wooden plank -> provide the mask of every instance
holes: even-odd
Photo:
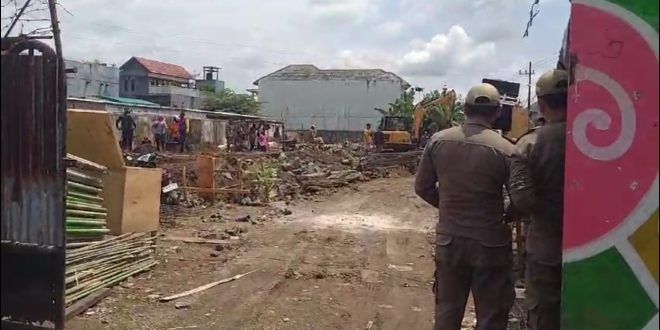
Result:
[[[160,301],[163,302],[167,302],[207,290],[220,284],[226,283],[237,280],[245,276],[257,271],[258,270],[252,270],[252,271],[241,274],[236,275],[232,277],[224,279],[204,285],[191,290],[170,296],[161,298]]]
[[[67,154],[66,158],[71,160],[74,161],[74,167],[80,168],[80,169],[97,171],[100,172],[105,173],[109,172],[107,167],[88,160],[74,155],[72,154]]]
[[[209,188],[189,187],[180,187],[179,189],[183,190],[184,192],[187,191],[197,192],[201,191],[205,192],[226,193],[235,193],[246,194],[251,192],[249,190],[241,189],[237,189],[215,188]]]
[[[224,245],[229,244],[234,244],[239,240],[225,240],[209,239],[205,239],[194,237],[188,237],[170,236],[166,236],[162,238],[165,241],[178,241],[187,243],[204,244]]]
[[[91,307],[95,305],[110,294],[111,290],[108,288],[103,288],[95,292],[66,308],[65,313],[65,319],[68,320],[82,313]]]

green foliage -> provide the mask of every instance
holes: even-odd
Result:
[[[453,122],[460,125],[464,123],[466,118],[465,116],[464,109],[464,104],[462,103],[457,102],[454,107],[454,110],[452,116],[452,122]]]
[[[208,88],[202,88],[201,90],[205,97],[203,108],[204,110],[215,111],[224,111],[247,115],[257,115],[260,109],[260,105],[252,96],[245,94],[238,94],[228,88],[218,92],[214,92]]]
[[[440,98],[441,94],[438,90],[434,90],[430,92],[425,94],[424,97],[422,101],[424,103],[432,101],[437,99]]]
[[[390,115],[401,116],[412,119],[413,115],[414,105],[414,101],[416,90],[412,88],[408,90],[403,92],[400,98],[396,99],[394,103],[389,103],[389,107],[388,114]]]
[[[278,179],[277,167],[269,165],[262,165],[257,174],[257,179],[256,177],[257,184],[261,197],[264,202],[269,202],[270,198],[270,194]]]
[[[423,124],[423,129],[431,129],[440,130],[445,129],[457,124],[461,124],[465,121],[465,117],[463,109],[463,104],[459,103],[455,103],[453,106],[437,105],[428,105],[428,113]],[[434,90],[425,94],[422,102],[425,103],[431,102],[441,97],[443,95],[438,90]]]

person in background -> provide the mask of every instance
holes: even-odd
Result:
[[[373,145],[373,134],[370,123],[368,123],[367,122],[366,127],[363,132],[363,136],[366,149],[369,150]]]
[[[262,129],[259,134],[259,146],[261,151],[266,152],[268,151],[268,135],[266,130]]]
[[[433,135],[424,150],[415,179],[415,193],[425,201],[438,209],[439,219],[436,229],[435,261],[436,267],[434,291],[435,295],[435,330],[460,330],[468,297],[472,293],[476,309],[477,329],[506,330],[515,295],[512,277],[512,251],[511,232],[504,220],[504,205],[503,186],[507,187],[511,201],[523,212],[529,210],[534,200],[534,192],[530,174],[524,159],[513,145],[491,128],[501,113],[500,95],[496,88],[489,84],[480,84],[470,89],[465,100],[466,124],[443,130]]]
[[[157,151],[161,151],[161,152],[165,150],[165,138],[167,131],[167,126],[163,116],[158,116],[156,120],[152,125],[152,131],[154,135],[155,142]]]
[[[258,134],[259,132],[256,125],[255,123],[251,124],[249,129],[248,136],[249,151],[252,151],[257,149],[258,138]]]
[[[276,126],[274,132],[273,136],[274,140],[278,143],[280,143],[282,139],[281,135],[280,128],[279,126]]]
[[[531,214],[526,242],[526,297],[528,308],[528,325],[531,330],[559,329],[561,325],[562,250],[565,151],[566,145],[566,129],[569,75],[565,70],[552,70],[539,77],[536,87],[539,109],[547,123],[533,129],[518,140],[516,146],[527,159],[536,191],[536,202]]]
[[[426,129],[420,138],[419,143],[419,147],[423,149],[426,145],[432,136],[431,133],[427,130]]]
[[[180,152],[182,153],[186,151],[188,146],[187,145],[187,136],[189,132],[189,121],[184,112],[181,112],[179,117],[178,128],[179,138],[180,148]]]
[[[536,121],[535,126],[538,127],[544,126],[546,123],[546,122],[545,118],[541,117],[539,117]]]
[[[116,121],[116,125],[117,129],[121,130],[121,140],[120,144],[123,151],[131,151],[133,146],[134,131],[136,127],[136,124],[133,118],[131,117],[129,109],[125,109],[123,113]]]
[[[317,131],[315,125],[311,125],[310,128],[309,133],[310,137],[310,141],[313,143],[315,140],[317,136]]]

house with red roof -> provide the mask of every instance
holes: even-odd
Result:
[[[139,57],[132,57],[120,67],[119,88],[119,96],[124,97],[144,99],[165,106],[183,108],[194,108],[198,106],[200,102],[200,92],[195,87],[194,76],[181,66],[156,60]]]

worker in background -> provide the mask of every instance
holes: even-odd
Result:
[[[562,264],[562,231],[563,227],[564,171],[567,103],[567,93],[569,76],[567,72],[562,70],[552,70],[542,75],[536,83],[536,91],[539,109],[547,123],[532,130],[518,140],[516,147],[527,157],[536,191],[536,203],[531,214],[526,243],[527,258],[526,263],[526,279],[529,326],[531,330],[544,329],[560,329],[560,315]]]
[[[168,142],[177,142],[177,144],[179,140],[179,136],[178,123],[179,121],[178,116],[173,116],[171,123],[169,126],[168,130],[169,136]]]
[[[280,143],[282,142],[282,139],[280,130],[280,126],[276,126],[273,134],[273,138],[275,142]]]
[[[371,128],[371,124],[369,123],[367,123],[363,133],[364,141],[366,149],[369,150],[372,148],[373,144],[373,132]]]
[[[313,143],[315,140],[317,136],[317,131],[315,125],[311,125],[310,128],[309,132],[310,140]]]
[[[248,150],[251,151],[258,149],[257,147],[258,133],[257,125],[254,123],[252,123],[249,128],[248,135]]]
[[[268,139],[268,131],[264,128],[262,128],[259,132],[258,136],[259,150],[267,153],[269,144]]]
[[[133,142],[134,132],[137,126],[133,118],[131,117],[129,109],[125,109],[123,113],[116,121],[116,126],[121,132],[121,140],[120,144],[123,151],[131,151],[133,146]]]
[[[161,152],[165,150],[165,138],[167,131],[167,126],[163,116],[158,116],[152,125],[152,131],[153,133],[157,151],[161,151]]]
[[[545,125],[546,123],[546,122],[545,118],[541,117],[540,117],[536,120],[535,125],[535,127],[540,127]]]
[[[181,112],[179,117],[178,128],[180,148],[180,152],[182,153],[186,151],[188,146],[187,145],[187,137],[190,129],[189,128],[189,121],[184,112]]]
[[[422,149],[424,148],[430,139],[432,135],[431,134],[428,130],[425,130],[420,138],[419,143],[419,148]]]
[[[435,311],[435,329],[460,330],[468,295],[472,292],[476,309],[477,329],[503,330],[507,328],[509,311],[513,304],[515,295],[512,277],[512,253],[511,232],[504,220],[503,186],[508,188],[512,202],[525,211],[533,201],[533,191],[527,167],[514,145],[507,141],[491,128],[501,113],[500,95],[495,87],[489,84],[479,84],[468,91],[465,104],[466,124],[443,130],[433,135],[424,150],[415,179],[415,191],[423,200],[439,209],[439,221],[436,228],[436,245],[435,256],[436,268],[434,289],[436,306]]]

